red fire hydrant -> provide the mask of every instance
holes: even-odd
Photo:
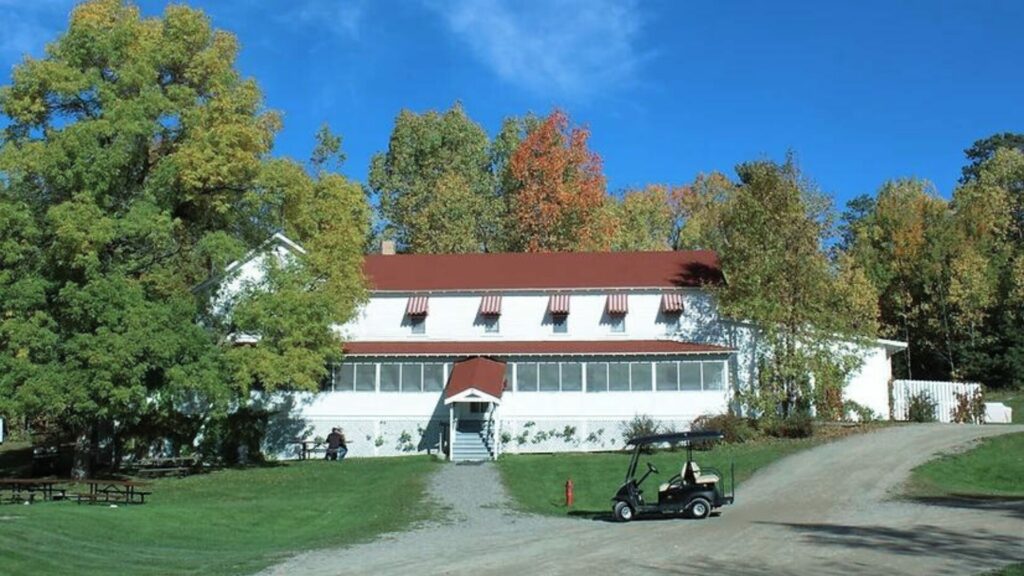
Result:
[[[565,497],[566,507],[572,507],[574,502],[574,486],[573,482],[570,477],[565,484]]]

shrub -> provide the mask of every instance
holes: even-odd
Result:
[[[723,414],[706,414],[698,417],[691,423],[691,430],[698,431],[706,431],[710,430],[722,432],[724,436],[724,441],[728,443],[742,443],[755,438],[758,432],[748,419],[730,412]]]
[[[937,403],[933,398],[930,393],[925,390],[921,390],[909,397],[907,415],[908,421],[922,423],[929,422],[933,422],[937,420]]]
[[[984,423],[985,413],[984,395],[981,389],[977,388],[973,393],[959,392],[954,392],[955,402],[950,414],[952,422],[959,423],[975,423],[979,424]]]
[[[810,437],[814,434],[813,424],[813,420],[809,415],[802,413],[797,413],[784,418],[767,420],[762,422],[762,432],[769,436],[780,438],[805,438]]]
[[[879,420],[878,414],[870,408],[851,400],[844,401],[844,413],[847,419],[851,419],[861,423],[869,423]]]
[[[621,429],[623,438],[627,441],[636,437],[652,435],[662,432],[662,426],[655,420],[649,416],[645,415],[636,415],[632,420],[622,422]]]

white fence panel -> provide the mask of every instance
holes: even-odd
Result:
[[[929,394],[936,404],[936,416],[939,422],[951,423],[951,413],[956,403],[955,393],[972,395],[981,388],[980,384],[974,383],[939,381],[909,380],[893,380],[893,415],[895,420],[908,420],[908,407],[910,398],[919,393],[924,392]]]

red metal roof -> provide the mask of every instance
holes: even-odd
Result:
[[[715,345],[663,340],[612,340],[590,341],[552,340],[546,341],[359,341],[349,342],[344,345],[344,351],[347,355],[362,356],[394,355],[403,356],[433,355],[438,356],[491,356],[526,355],[635,355],[709,354],[728,353],[733,349]]]
[[[373,290],[388,291],[452,290],[650,288],[697,287],[705,284],[719,284],[724,281],[717,255],[712,251],[662,251],[656,252],[543,253],[368,255],[364,261],[364,271]]]
[[[455,363],[447,385],[445,389],[445,397],[450,398],[469,389],[474,389],[500,399],[505,385],[505,363],[481,357],[477,357]]]

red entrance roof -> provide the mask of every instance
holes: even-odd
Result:
[[[655,252],[555,253],[368,255],[364,261],[364,272],[373,291],[508,290],[551,289],[653,288],[699,287],[705,284],[720,284],[724,280],[717,256],[713,251],[662,251]]]
[[[733,352],[730,348],[715,345],[663,340],[617,340],[583,341],[554,340],[548,341],[412,341],[358,341],[345,343],[344,350],[346,354],[356,356],[419,356],[423,355],[444,356],[495,356],[524,355],[667,355],[690,354],[720,354]]]
[[[505,385],[505,363],[481,357],[477,357],[455,363],[447,385],[445,389],[445,398],[451,398],[472,388],[498,399],[501,398]]]

